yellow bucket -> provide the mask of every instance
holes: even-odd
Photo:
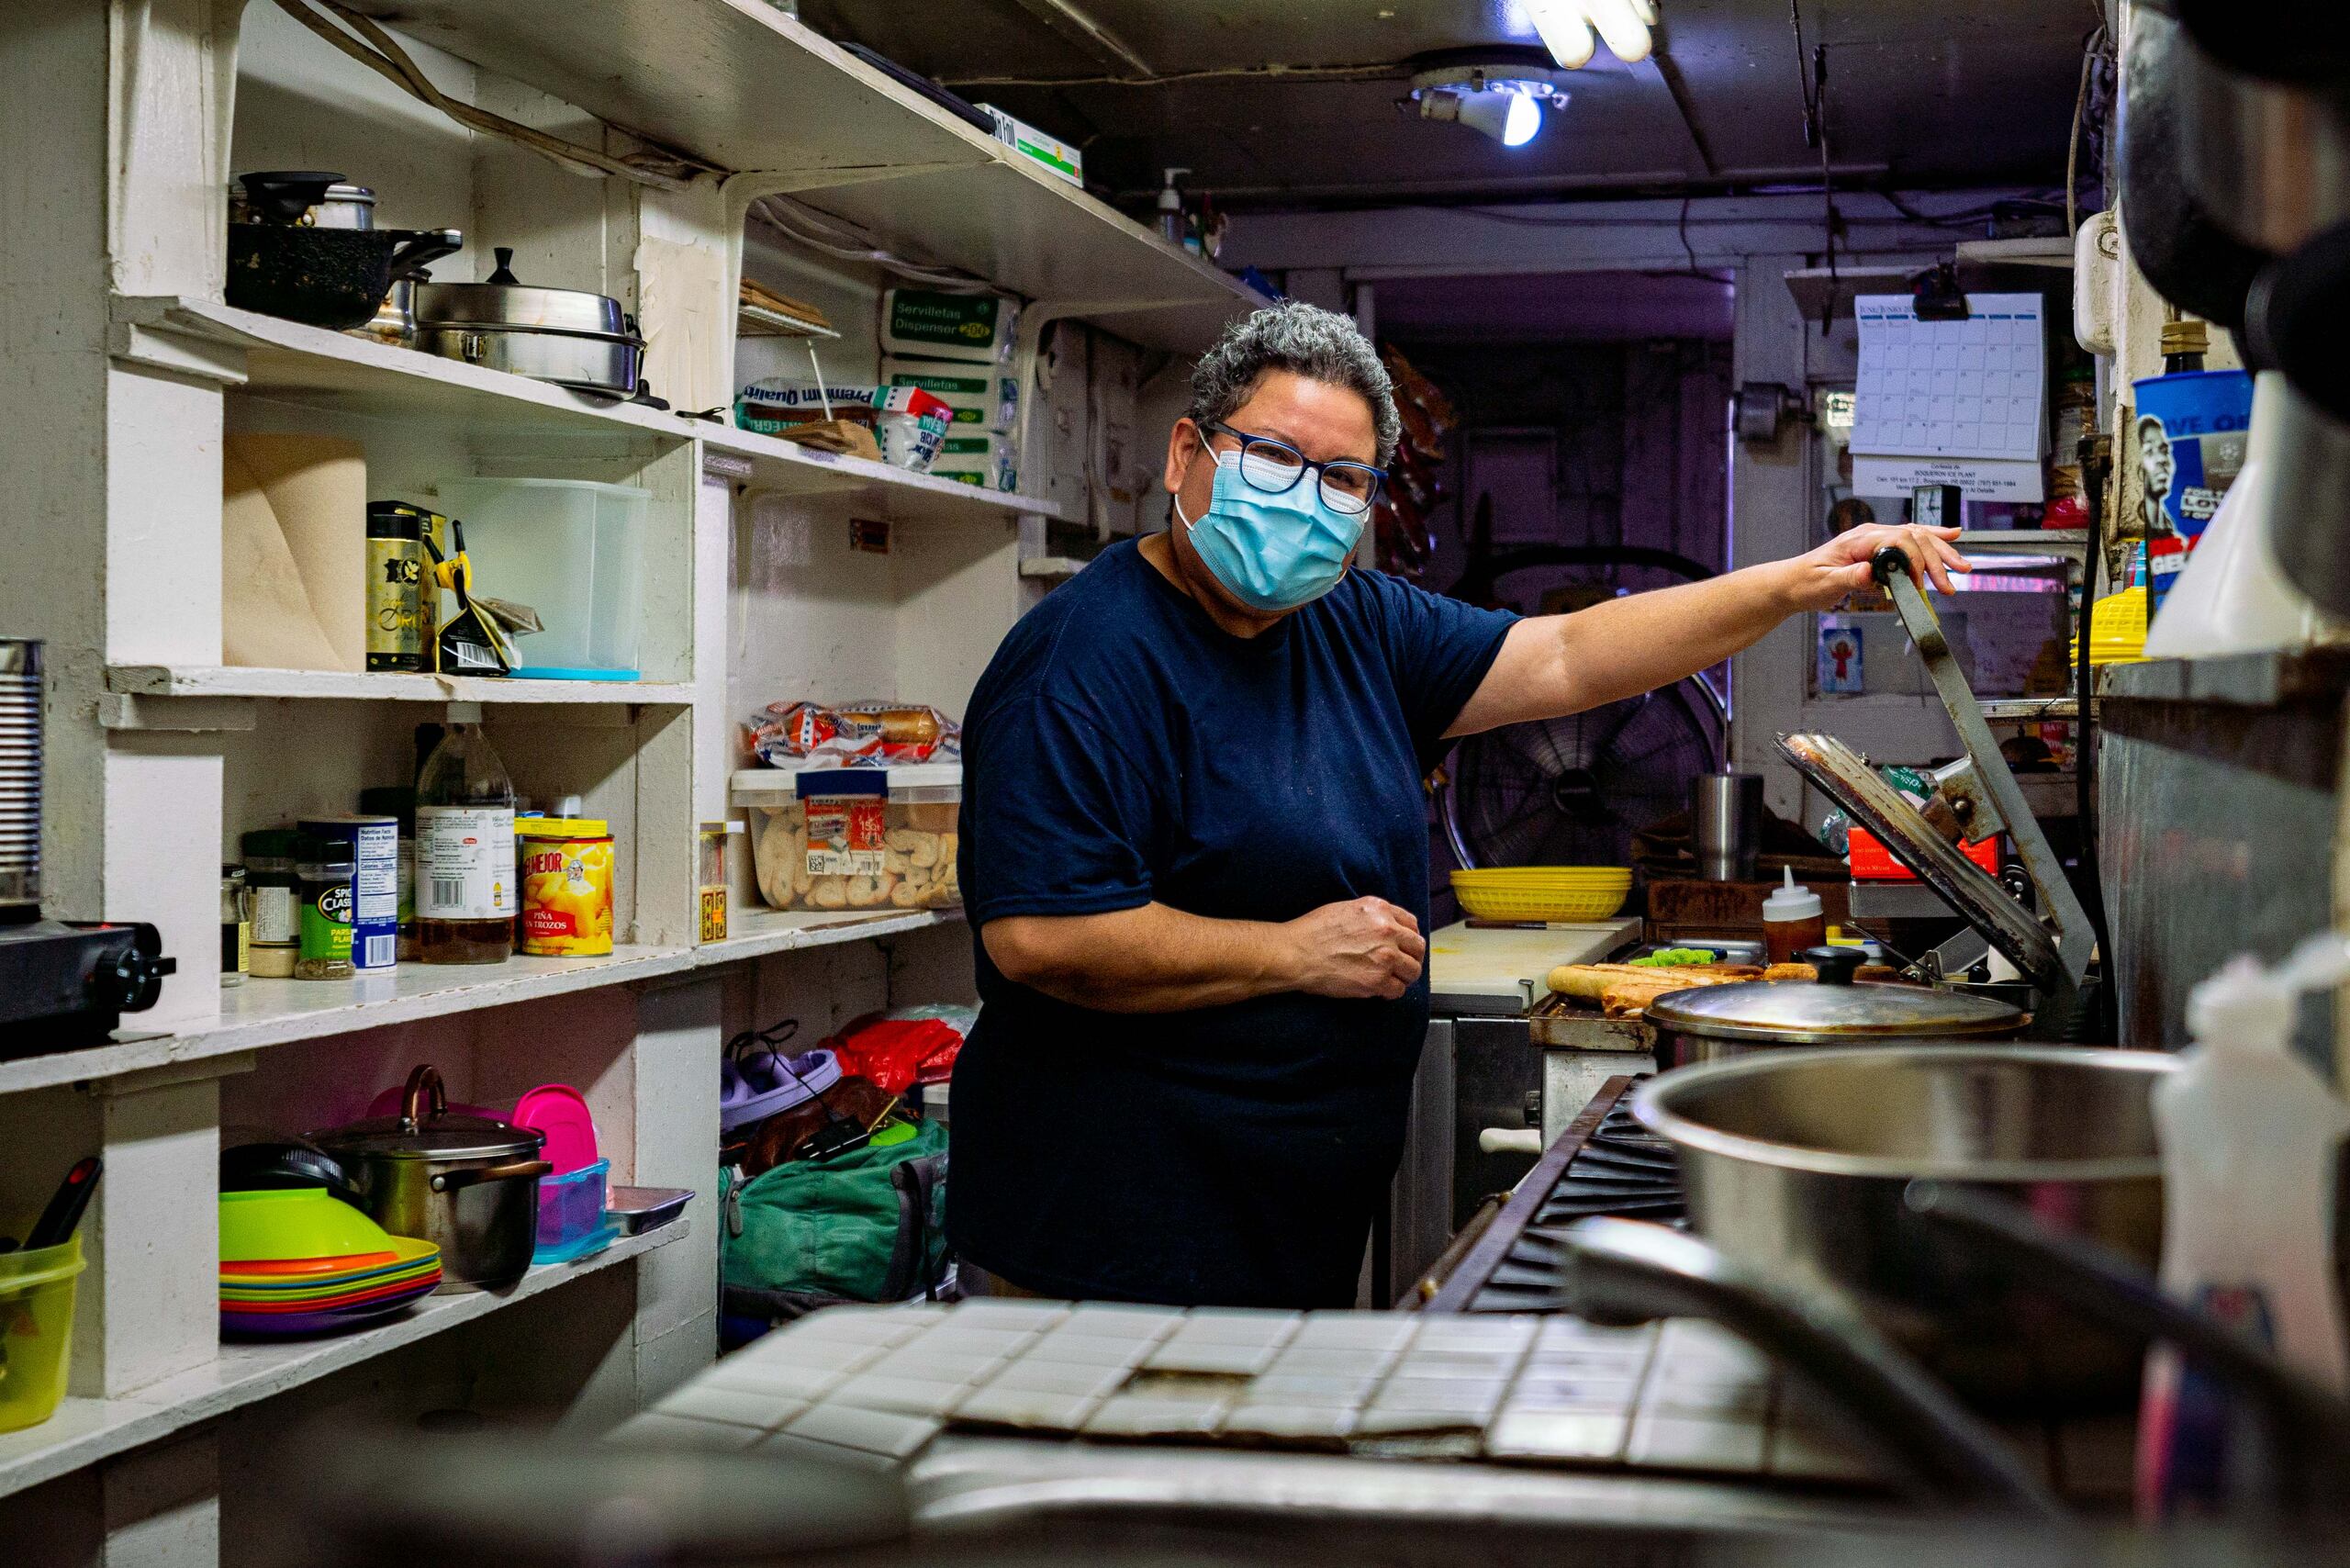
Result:
[[[36,1426],[54,1414],[65,1393],[78,1277],[85,1267],[79,1234],[59,1246],[0,1255],[0,1433]]]

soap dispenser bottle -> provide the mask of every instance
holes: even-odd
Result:
[[[2194,1042],[2153,1090],[2152,1111],[2163,1169],[2165,1215],[2161,1283],[2165,1293],[2266,1346],[2286,1364],[2335,1394],[2350,1391],[2350,1360],[2335,1255],[2337,1193],[2344,1139],[2350,1137],[2350,1106],[2292,1050],[2290,1039],[2300,996],[2350,980],[2350,942],[2330,933],[2309,940],[2274,971],[2241,955],[2190,992],[2187,1022]],[[2150,1521],[2187,1513],[2216,1513],[2227,1506],[2235,1417],[2224,1391],[2165,1347],[2150,1356],[2139,1430],[2137,1493],[2141,1516]]]
[[[1184,245],[1189,226],[1177,180],[1192,172],[1187,168],[1168,167],[1164,169],[1165,183],[1157,201],[1157,225],[1159,232],[1169,243],[1179,246]]]

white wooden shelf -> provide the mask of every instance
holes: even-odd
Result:
[[[497,966],[398,965],[387,975],[322,981],[258,979],[222,991],[218,1022],[168,1035],[139,1035],[135,1018],[106,1045],[0,1060],[0,1093],[18,1092],[212,1059],[263,1048],[669,976],[789,951],[890,936],[961,920],[961,911],[894,911],[873,913],[747,911],[733,914],[726,941],[697,946],[617,946],[610,957],[551,958],[515,957]]]
[[[506,678],[378,672],[367,673],[212,666],[113,666],[106,670],[107,689],[121,695],[170,698],[233,698],[447,702],[461,701],[523,703],[687,705],[695,700],[694,687],[674,683]]]
[[[1064,513],[1056,503],[926,475],[919,475],[865,459],[823,452],[776,437],[733,428],[706,425],[693,431],[706,442],[705,468],[713,466],[712,459],[733,456],[750,465],[743,481],[753,487],[789,495],[837,497],[890,521],[968,521],[1032,515],[1058,520]]]
[[[906,256],[952,265],[1152,347],[1196,353],[1229,317],[1263,301],[1230,276],[1021,157],[948,111],[903,87],[763,0],[604,0],[587,26],[574,0],[361,0],[356,8],[479,66],[538,88],[619,126],[859,225],[881,245]]]
[[[963,916],[960,908],[942,911],[892,911],[883,913],[833,911],[790,912],[758,910],[731,913],[728,938],[696,949],[699,963],[729,962],[841,942],[890,936],[961,922]]]
[[[533,379],[200,299],[159,296],[115,297],[113,310],[116,357],[218,380],[249,394],[355,416],[440,421],[509,433],[631,433],[680,442],[693,439],[745,465],[744,482],[784,495],[839,497],[891,520],[962,520],[1024,514],[1060,515],[1051,503],[922,475],[637,404],[588,397]]]
[[[682,1218],[653,1231],[621,1238],[601,1253],[575,1262],[535,1266],[511,1289],[428,1297],[410,1311],[378,1327],[325,1338],[223,1344],[215,1361],[116,1399],[67,1398],[49,1422],[0,1437],[0,1497],[28,1488],[506,1308],[682,1238],[690,1224]]]
[[[1018,562],[1018,575],[1025,579],[1064,580],[1074,577],[1088,564],[1085,560],[1072,557],[1046,555],[1023,558]]]

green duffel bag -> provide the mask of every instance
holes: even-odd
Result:
[[[892,1142],[875,1142],[822,1161],[793,1159],[724,1191],[722,1279],[730,1291],[773,1293],[871,1302],[902,1298],[937,1282],[944,1271],[943,1180],[919,1182],[920,1212],[912,1227],[901,1224],[911,1187],[893,1178],[899,1167],[919,1162],[934,1170],[943,1166],[947,1145],[945,1128],[926,1121],[912,1135]]]

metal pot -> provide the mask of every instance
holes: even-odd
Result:
[[[324,229],[244,222],[229,226],[226,299],[232,306],[338,330],[366,325],[383,304],[395,278],[461,248],[464,235],[457,230],[426,230]]]
[[[1672,1071],[1643,1087],[1633,1104],[1639,1122],[1675,1147],[1694,1227],[1723,1251],[1805,1292],[1824,1293],[1856,1307],[1970,1402],[1982,1408],[2045,1410],[2126,1402],[2136,1387],[2142,1345],[2098,1326],[1918,1222],[1902,1203],[1908,1183],[1921,1177],[2007,1198],[2062,1233],[2087,1237],[2153,1272],[2161,1245],[2162,1186],[2150,1106],[2153,1087],[2176,1063],[2165,1053],[2030,1046],[1914,1047],[1777,1052]]]
[[[311,1136],[309,1140],[341,1163],[360,1189],[364,1210],[392,1234],[427,1239],[442,1249],[442,1293],[500,1287],[520,1279],[529,1266],[537,1233],[539,1180],[552,1170],[539,1155],[545,1135],[492,1118],[450,1114],[442,1078],[430,1065],[420,1065],[409,1074],[398,1115],[371,1118]]]
[[[1820,946],[1803,953],[1818,972],[1818,980],[1757,981],[1694,989],[1662,995],[1644,1011],[1654,1030],[1654,1057],[1660,1071],[1789,1047],[1926,1045],[2012,1037],[2024,1026],[2025,1015],[2008,1003],[1982,997],[1912,985],[1856,983],[1854,976],[1863,958],[1857,949]]]
[[[581,390],[627,398],[635,392],[641,376],[644,341],[634,336],[592,334],[509,327],[445,325],[418,321],[411,346],[429,353]]]
[[[511,270],[512,248],[495,247],[496,269],[487,281],[479,284],[418,282],[411,299],[413,346],[424,352],[582,390],[624,398],[635,394],[641,378],[644,343],[619,300],[588,291],[523,286]]]
[[[371,189],[345,182],[341,174],[306,171],[273,171],[244,174],[231,185],[230,222],[262,222],[325,229],[373,230],[375,196]]]

